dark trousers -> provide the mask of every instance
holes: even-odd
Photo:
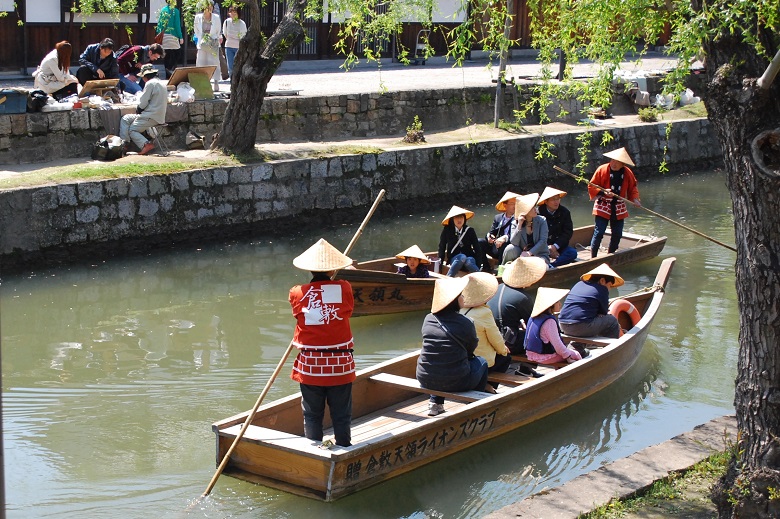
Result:
[[[336,445],[347,447],[351,445],[351,433],[350,429],[352,408],[352,383],[335,386],[319,386],[300,384],[305,435],[310,440],[319,441],[323,440],[323,421],[326,402],[329,407]]]
[[[611,230],[611,237],[608,252],[613,254],[618,248],[623,235],[624,220],[618,220],[614,215],[609,219],[598,216],[595,216],[595,225],[594,232],[591,243],[591,254],[594,259],[597,255],[600,246],[608,224]]]
[[[179,64],[179,57],[181,52],[181,48],[179,49],[165,49],[164,64],[166,71],[167,78],[170,78],[171,74],[176,68]]]
[[[77,70],[76,74],[79,84],[83,86],[87,81],[100,79],[91,69],[86,66],[82,66]]]

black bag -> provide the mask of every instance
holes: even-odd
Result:
[[[118,136],[112,135],[108,135],[101,138],[94,144],[91,156],[93,160],[110,161],[116,160],[122,157],[124,153],[123,141]]]
[[[27,112],[39,112],[47,103],[48,99],[48,95],[44,91],[40,90],[34,90],[29,93],[27,100]]]
[[[130,45],[126,44],[119,47],[119,48],[115,53],[115,57],[117,58],[121,56],[129,47],[130,49]]]
[[[519,335],[517,331],[512,328],[508,326],[504,326],[501,331],[506,346],[510,348],[516,344]]]

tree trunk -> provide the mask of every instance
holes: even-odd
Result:
[[[288,10],[270,38],[266,41],[260,30],[260,11],[256,1],[247,2],[246,6],[251,12],[251,25],[248,29],[247,34],[241,41],[235,60],[231,85],[231,97],[226,110],[221,128],[214,145],[230,153],[247,153],[254,149],[259,118],[268,83],[289,52],[304,39],[304,33],[301,21],[307,0],[297,0],[289,4]]]
[[[780,516],[780,442],[780,210],[780,179],[776,171],[780,165],[780,149],[776,144],[780,139],[780,105],[780,89],[777,84],[766,90],[759,88],[757,82],[770,60],[760,58],[753,47],[740,42],[738,37],[722,36],[705,43],[704,48],[707,57],[708,91],[705,98],[709,118],[718,133],[723,153],[734,214],[737,252],[736,263],[736,284],[740,318],[738,370],[736,381],[735,407],[739,432],[730,469],[715,490],[714,495],[721,517],[759,518]],[[767,40],[768,52],[773,53],[778,49]],[[755,145],[755,136],[768,131]],[[714,344],[710,347],[729,347]]]

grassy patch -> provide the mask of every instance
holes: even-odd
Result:
[[[707,117],[707,112],[706,108],[705,103],[700,101],[700,102],[680,107],[679,110],[688,114],[695,117]]]
[[[351,155],[378,154],[384,152],[385,150],[379,147],[364,145],[338,145],[334,146],[330,146],[318,151],[309,152],[310,155],[316,157],[320,157],[342,155]]]
[[[628,514],[643,510],[655,509],[662,511],[662,515],[674,515],[690,508],[701,509],[702,505],[709,503],[709,491],[713,484],[725,473],[730,454],[725,452],[715,454],[698,463],[687,471],[680,473],[672,473],[667,477],[654,483],[647,489],[628,499],[616,499],[607,504],[597,508],[586,514],[581,515],[579,519],[618,519],[624,517]]]

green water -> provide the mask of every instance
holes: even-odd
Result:
[[[711,418],[731,412],[737,349],[737,315],[734,282],[734,253],[645,213],[633,209],[625,231],[669,236],[661,257],[678,257],[668,292],[639,362],[622,380],[574,408],[335,503],[324,504],[222,476],[209,498],[186,510],[207,485],[215,470],[212,422],[251,408],[288,344],[294,325],[286,298],[290,286],[308,280],[308,275],[292,267],[291,259],[322,236],[343,250],[359,223],[276,239],[210,244],[132,258],[53,269],[4,278],[0,287],[0,336],[2,340],[3,417],[7,514],[9,518],[286,517],[477,517],[682,432]],[[730,201],[722,172],[641,181],[641,197],[645,206],[726,243],[734,243]],[[350,256],[359,260],[392,255],[416,242],[425,250],[436,249],[441,219],[454,199],[442,200],[441,209],[371,221]],[[422,313],[352,319],[359,369],[419,347]],[[661,259],[657,258],[619,270],[627,282],[620,294],[651,284]],[[573,211],[575,225],[591,224],[590,205],[582,188],[573,187],[563,203]],[[269,392],[268,401],[297,391],[287,367]],[[495,210],[487,199],[470,222],[484,235]]]

